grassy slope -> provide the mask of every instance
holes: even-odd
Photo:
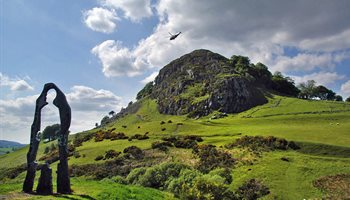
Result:
[[[152,142],[157,140],[166,135],[179,135],[194,134],[202,136],[205,143],[210,143],[218,146],[226,144],[243,135],[272,135],[299,142],[303,147],[301,151],[275,152],[265,153],[263,157],[259,159],[257,164],[250,166],[237,166],[233,171],[234,181],[231,188],[236,188],[249,178],[258,178],[264,181],[271,189],[271,194],[265,198],[270,199],[276,196],[282,199],[294,199],[322,197],[322,193],[312,186],[312,181],[321,176],[342,173],[350,173],[350,123],[350,103],[345,103],[318,101],[310,101],[277,96],[269,98],[269,103],[251,109],[242,113],[215,120],[209,120],[209,117],[204,117],[198,120],[188,119],[184,116],[161,115],[157,111],[155,102],[148,100],[144,101],[140,110],[135,114],[129,115],[115,123],[110,125],[107,129],[114,127],[128,135],[149,133],[150,139],[141,141],[135,140],[131,142],[126,140],[104,141],[97,143],[90,141],[85,143],[77,149],[80,154],[86,154],[84,158],[71,158],[69,164],[78,164],[93,163],[96,156],[104,154],[105,150],[114,149],[121,152],[126,146],[135,145],[144,149],[150,148]],[[25,156],[28,146],[7,155],[0,156],[0,168],[13,167],[25,162]],[[102,191],[103,185],[110,185],[88,180],[84,186],[92,190]],[[75,177],[72,188],[79,192],[86,182]],[[38,158],[42,155],[45,146],[51,143],[40,145]],[[179,155],[176,159],[182,161],[185,152],[174,151]],[[14,180],[18,187],[23,179],[23,174],[18,178]],[[284,156],[290,158],[291,162],[284,162],[279,159]],[[169,119],[173,122],[160,125],[161,120],[167,122]],[[2,190],[0,185],[0,193],[6,193],[11,190]],[[95,189],[94,184],[101,186]],[[120,188],[128,189],[129,185]],[[87,194],[82,189],[81,194]],[[180,121],[184,125],[177,125]],[[121,128],[124,124],[128,128]],[[165,194],[157,191],[161,196]],[[165,132],[160,130],[166,128]]]

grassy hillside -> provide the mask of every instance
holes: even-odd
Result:
[[[341,190],[350,189],[350,180],[346,179],[338,188],[331,185],[322,189],[315,187],[315,181],[323,177],[332,182],[331,176],[346,174],[350,176],[350,104],[341,102],[315,101],[276,96],[271,96],[268,103],[238,114],[234,114],[218,119],[211,119],[216,113],[196,120],[182,116],[162,115],[157,111],[156,102],[148,99],[142,100],[140,109],[136,112],[98,129],[94,129],[80,134],[91,134],[103,130],[108,130],[115,128],[117,132],[122,132],[129,137],[138,134],[143,135],[148,132],[149,139],[143,140],[104,140],[96,143],[93,138],[75,149],[81,156],[76,158],[72,156],[69,161],[69,165],[83,166],[87,164],[103,164],[104,160],[94,161],[97,156],[104,155],[107,150],[122,152],[125,148],[134,145],[146,151],[146,160],[139,161],[140,164],[158,164],[164,162],[173,162],[184,163],[193,167],[198,162],[198,158],[193,155],[192,150],[172,147],[166,152],[151,149],[152,142],[159,141],[165,136],[197,135],[203,138],[202,144],[212,144],[229,153],[237,160],[232,170],[233,182],[228,185],[231,190],[236,190],[248,180],[255,178],[259,180],[270,189],[270,193],[262,199],[310,199],[319,198],[329,195],[333,197],[345,197]],[[73,177],[71,186],[76,194],[67,196],[57,196],[61,198],[86,199],[107,199],[122,195],[121,199],[166,199],[173,198],[171,194],[158,190],[132,185],[121,185],[112,179],[96,180],[89,177]],[[264,151],[257,153],[241,148],[226,149],[224,146],[245,135],[252,136],[273,136],[296,142],[301,148],[297,150],[286,150]],[[26,173],[22,173],[14,179],[5,178],[0,186],[0,194],[13,199],[34,199],[38,196],[26,195],[19,192]],[[0,156],[0,173],[25,163],[28,146],[9,154]],[[41,144],[38,154],[38,158],[44,155],[44,149],[52,143]],[[51,197],[39,196],[43,199],[50,199]],[[51,165],[55,171],[57,163]],[[75,136],[71,134],[71,141]]]

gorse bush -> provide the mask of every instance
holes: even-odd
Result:
[[[148,168],[147,169],[144,174],[141,175],[138,180],[137,184],[147,187],[150,187],[162,189],[168,188],[167,187],[170,181],[174,178],[178,177],[182,169],[189,168],[186,165],[178,163],[165,163],[163,164]]]
[[[135,146],[130,146],[126,148],[123,151],[125,157],[128,158],[136,159],[138,160],[143,158],[144,156],[144,152],[139,148]]]
[[[162,140],[165,141],[170,142],[177,148],[184,148],[189,149],[195,147],[197,144],[197,142],[202,142],[203,140],[201,137],[193,135],[189,135],[185,136],[179,136],[163,137]]]
[[[279,150],[286,150],[289,148],[294,150],[299,149],[299,147],[296,143],[292,141],[288,142],[288,141],[282,138],[277,138],[273,136],[261,137],[263,136],[244,136],[240,138],[239,138],[234,142],[227,145],[225,147],[230,149],[234,147],[245,147],[250,149],[253,151],[269,151],[278,149]]]
[[[237,192],[236,193],[238,198],[241,199],[251,200],[255,200],[270,193],[269,189],[260,182],[254,179],[248,180],[245,184],[238,188]]]
[[[110,150],[106,151],[104,158],[105,159],[110,159],[118,157],[121,153],[122,152],[118,152],[114,150]]]
[[[137,168],[132,170],[128,175],[126,178],[126,182],[129,184],[135,184],[135,185],[139,183],[139,178],[146,172],[146,168],[144,167],[140,167],[142,168]]]
[[[193,152],[199,159],[199,161],[196,167],[199,170],[205,173],[207,173],[212,170],[219,167],[224,168],[231,168],[234,164],[235,160],[236,159],[232,158],[231,154],[225,151],[216,149],[216,147],[212,145],[198,145],[193,148]]]
[[[153,150],[154,149],[158,149],[162,151],[167,151],[168,149],[168,147],[173,147],[173,144],[171,142],[167,141],[162,142],[158,141],[154,142],[153,142],[151,146]]]
[[[110,139],[111,141],[116,140],[128,139],[128,138],[124,133],[120,132],[117,133],[113,131],[116,129],[112,129],[105,131],[99,130],[99,131],[95,133],[95,142],[99,142],[104,140],[105,139]]]

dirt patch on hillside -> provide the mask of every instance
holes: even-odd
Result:
[[[313,185],[317,188],[325,192],[328,195],[324,198],[327,199],[350,199],[350,174],[336,174],[338,175],[327,176],[321,177],[313,182]]]

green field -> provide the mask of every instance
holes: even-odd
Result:
[[[313,182],[321,177],[342,174],[350,174],[350,104],[342,102],[306,100],[277,96],[271,96],[267,104],[255,107],[247,111],[218,119],[210,119],[211,115],[196,120],[181,116],[162,115],[158,112],[154,101],[146,99],[142,100],[140,109],[135,113],[127,116],[100,129],[106,130],[113,128],[120,132],[124,132],[128,136],[149,132],[147,140],[120,140],[96,142],[92,139],[76,149],[79,154],[84,156],[78,158],[70,157],[69,164],[81,165],[91,163],[101,163],[105,161],[95,161],[96,156],[103,155],[105,151],[112,149],[120,151],[129,146],[134,145],[155,154],[159,152],[150,150],[152,142],[158,141],[165,136],[188,135],[198,135],[204,139],[203,143],[215,145],[219,148],[245,135],[273,136],[294,141],[302,148],[297,150],[263,152],[261,156],[255,157],[253,164],[238,163],[232,170],[233,181],[230,185],[231,190],[235,190],[246,181],[253,178],[261,180],[270,189],[270,193],[262,199],[319,199],[328,195],[338,195],[325,190],[321,190],[313,186]],[[94,180],[88,177],[73,177],[72,186],[75,195],[59,196],[55,197],[66,199],[172,199],[172,194],[154,189],[131,185],[121,185],[108,180],[100,181]],[[14,179],[3,179],[0,188],[0,195],[10,199],[51,199],[53,196],[34,196],[21,193],[21,185],[26,173],[22,173]],[[25,147],[9,154],[0,156],[0,172],[17,166],[26,162],[26,153],[29,147]],[[163,161],[171,157],[172,161],[190,164],[195,159],[191,154],[190,150],[177,149],[173,147],[166,155],[160,154],[165,157]],[[234,158],[252,159],[242,151],[233,149],[231,153]],[[41,144],[38,154],[38,158],[44,155],[44,149],[52,143]],[[83,134],[88,134],[100,130],[94,129]],[[282,157],[288,158],[289,162],[281,161]],[[55,172],[56,163],[51,164]],[[72,140],[74,135],[70,135]]]

